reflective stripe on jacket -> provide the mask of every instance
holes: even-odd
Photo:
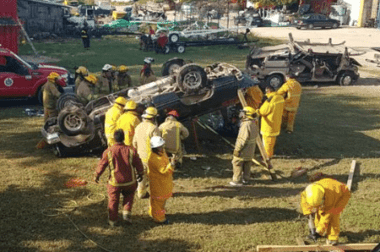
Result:
[[[96,172],[99,177],[105,170],[108,165],[110,170],[110,174],[108,183],[111,185],[116,187],[121,186],[128,186],[136,183],[136,172],[141,175],[143,172],[143,166],[139,157],[135,149],[131,147],[127,146],[123,144],[118,143],[104,151],[102,158],[99,163]]]
[[[235,151],[239,152],[240,154],[239,158],[244,160],[245,161],[251,161],[254,156],[256,143],[256,139],[258,135],[258,129],[255,121],[247,118],[243,120],[242,119],[240,126],[239,131],[235,145]]]
[[[151,137],[160,135],[158,127],[152,122],[149,120],[143,119],[143,121],[137,126],[135,130],[135,134],[133,138],[133,146],[136,148],[139,155],[143,163],[147,164],[151,153],[150,141]]]
[[[296,80],[294,79],[290,79],[286,82],[285,82],[277,92],[278,94],[283,96],[286,97],[285,100],[285,110],[290,111],[297,111],[300,101],[302,91],[302,87],[300,83]]]
[[[135,133],[135,129],[140,122],[141,122],[137,115],[137,113],[133,111],[128,111],[124,113],[123,113],[117,121],[117,125],[116,128],[118,129],[122,129],[124,132],[125,138],[125,142],[124,140],[125,145],[132,146],[133,138]]]
[[[280,133],[282,120],[282,116],[284,108],[284,98],[280,95],[275,92],[271,92],[273,93],[267,94],[268,98],[263,104],[257,112],[261,117],[261,134],[268,136],[278,136]]]
[[[170,116],[166,118],[165,122],[160,125],[159,129],[163,138],[165,142],[165,148],[168,152],[172,153],[176,153],[180,148],[181,140],[185,139],[189,136],[189,132],[187,128],[183,126],[183,124],[177,121],[174,117]]]

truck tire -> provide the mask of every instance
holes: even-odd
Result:
[[[169,41],[172,43],[177,43],[179,40],[179,35],[175,33],[171,34],[169,36]]]
[[[266,84],[272,87],[276,90],[279,89],[284,82],[284,79],[282,75],[278,74],[272,74],[266,78]]]
[[[57,103],[56,107],[58,111],[60,111],[65,107],[71,106],[74,105],[78,107],[79,107],[83,106],[79,99],[75,94],[71,93],[65,93],[67,94],[62,94],[57,101]]]
[[[201,89],[202,88],[206,87],[208,83],[207,76],[207,75],[203,68],[195,64],[187,64],[180,68],[178,73],[177,76],[177,84],[179,88],[182,92],[189,93],[194,93]]]
[[[342,86],[348,86],[353,84],[355,78],[355,74],[351,71],[346,71],[342,73],[341,73],[338,78],[338,84],[340,84]]]
[[[179,45],[177,48],[177,52],[181,54],[185,52],[185,46],[183,45]]]
[[[174,69],[178,69],[185,65],[185,61],[182,59],[176,58],[172,58],[165,62],[162,69],[162,76],[167,76],[172,74]]]
[[[87,127],[88,116],[87,115],[83,109],[75,106],[70,106],[63,109],[62,109],[58,115],[58,124],[63,133],[64,133],[69,136],[75,136],[85,131]]]

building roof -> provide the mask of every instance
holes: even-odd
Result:
[[[48,1],[40,0],[23,0],[21,1],[28,2],[32,2],[44,4],[49,5],[51,5],[64,8],[72,8],[69,6],[61,4]]]

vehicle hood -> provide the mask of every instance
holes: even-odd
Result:
[[[38,67],[38,69],[34,71],[37,71],[47,76],[48,75],[52,72],[55,72],[59,74],[59,75],[68,74],[68,72],[65,68],[57,66],[41,64],[39,64]]]

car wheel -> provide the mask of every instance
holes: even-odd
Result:
[[[36,97],[37,100],[39,104],[43,105],[43,89],[44,88],[40,87],[37,92]]]
[[[194,93],[207,85],[207,75],[203,68],[195,64],[187,64],[179,69],[179,73],[177,75],[177,83],[179,88],[182,92],[189,93]]]
[[[65,149],[66,147],[64,146],[60,143],[53,145],[53,151],[54,155],[61,158],[62,157],[68,156],[67,155],[67,153]]]
[[[167,76],[173,74],[174,71],[181,68],[184,64],[185,66],[185,61],[182,59],[177,58],[173,58],[165,62],[162,69],[162,76]]]
[[[301,27],[297,26],[296,29],[301,29]]]
[[[338,79],[338,83],[342,86],[347,86],[352,85],[354,81],[355,75],[354,73],[350,71],[345,71],[347,72],[342,73]]]
[[[333,28],[335,29],[338,28],[338,24],[336,23],[334,23],[332,27]]]
[[[81,133],[86,129],[87,125],[88,117],[84,110],[78,107],[74,106],[70,106],[65,108],[61,111],[60,112],[57,119],[58,120],[58,124],[63,133],[64,133],[69,136],[75,136]]]
[[[276,90],[281,87],[281,86],[284,82],[284,77],[279,74],[275,74],[268,76],[266,79],[266,83],[272,87]]]
[[[179,41],[179,35],[174,33],[175,34],[171,34],[169,37],[169,41],[172,43],[175,43]]]
[[[310,24],[306,27],[309,29],[313,29],[314,27],[314,25],[312,24]]]
[[[177,48],[177,52],[181,54],[185,52],[185,46],[183,45],[179,45]]]
[[[66,93],[68,94],[62,94],[57,101],[57,103],[56,107],[58,111],[60,111],[65,107],[71,106],[74,105],[81,108],[82,104],[79,99],[75,94],[71,93]]]

